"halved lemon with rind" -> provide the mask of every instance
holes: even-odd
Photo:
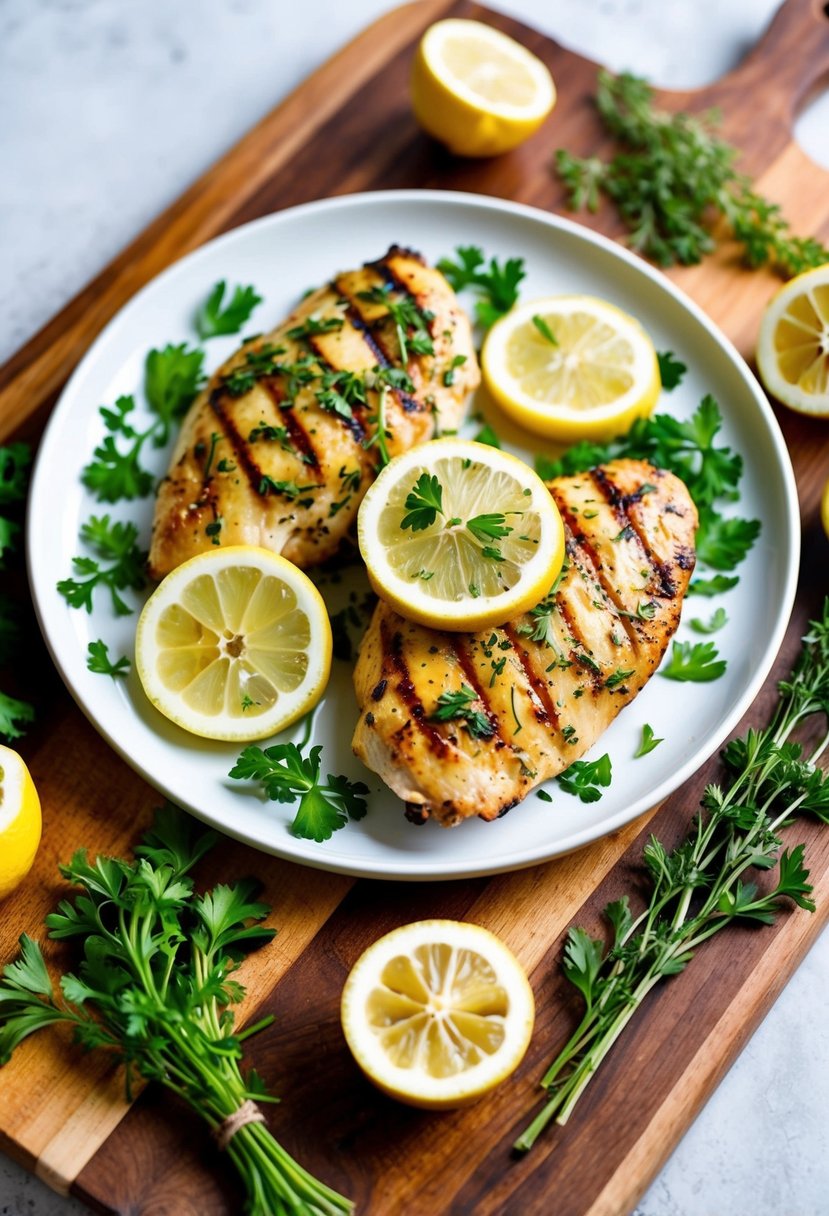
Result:
[[[482,350],[482,369],[488,389],[507,414],[532,433],[568,443],[583,439],[606,439],[627,431],[635,419],[651,414],[662,388],[654,343],[637,320],[605,300],[585,295],[561,295],[530,301],[513,309],[491,328]]]
[[[767,305],[760,327],[757,349],[758,372],[767,391],[785,405],[799,412],[820,417],[829,417],[829,263],[797,276],[782,287]]]
[[[495,156],[514,148],[534,132],[552,109],[557,95],[549,70],[539,59],[519,43],[484,23],[461,19],[446,19],[433,24],[424,34],[412,65],[411,92],[415,115],[422,127],[456,154],[473,157]]]
[[[540,478],[521,460],[494,447],[456,438],[444,438],[419,446],[395,458],[383,469],[363,500],[358,517],[358,543],[374,590],[403,616],[428,626],[454,631],[481,629],[511,620],[543,599],[560,571],[564,556],[564,530],[558,510]],[[420,489],[439,497],[440,508],[417,516],[418,527],[413,526],[412,504]]]
[[[33,865],[41,836],[41,810],[39,798],[28,768],[18,753],[9,747],[0,745],[0,899],[11,893],[22,881]]]
[[[162,713],[189,732],[214,740],[243,741],[264,738],[284,728],[314,706],[322,695],[330,674],[332,643],[330,623],[322,597],[308,577],[288,560],[262,548],[237,546],[201,554],[178,567],[165,578],[147,602],[139,620],[136,639],[136,670],[149,699]]]
[[[374,942],[357,961],[349,975],[342,994],[341,1015],[346,1041],[358,1065],[372,1082],[389,1095],[413,1106],[435,1109],[463,1106],[478,1099],[514,1072],[527,1050],[534,1023],[534,997],[524,970],[507,946],[489,931],[475,924],[446,920],[427,920],[402,926]]]

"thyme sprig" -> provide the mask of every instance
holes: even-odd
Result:
[[[814,908],[802,844],[784,849],[780,832],[798,816],[808,813],[829,824],[829,776],[817,763],[829,743],[829,598],[825,599],[821,619],[813,622],[790,678],[779,683],[779,702],[769,725],[728,743],[722,754],[728,781],[708,786],[687,837],[671,851],[652,835],[642,855],[651,890],[645,909],[635,917],[626,895],[606,907],[605,914],[612,930],[609,945],[576,926],[569,931],[563,962],[564,976],[581,992],[586,1007],[582,1020],[541,1081],[549,1096],[542,1109],[516,1142],[515,1149],[527,1152],[550,1121],[566,1122],[594,1074],[650,992],[663,980],[684,970],[701,944],[737,920],[771,925],[785,899],[810,912]],[[823,718],[823,736],[808,751],[791,736],[813,717]],[[747,876],[750,870],[768,871],[778,867],[777,880],[765,893]]]

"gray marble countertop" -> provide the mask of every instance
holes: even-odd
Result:
[[[0,0],[0,309],[0,360],[8,356],[70,298],[194,178],[335,49],[389,6],[388,0],[316,0],[312,6],[288,6],[275,0],[147,0],[129,5],[117,0]],[[829,1211],[829,977],[829,935],[823,935],[645,1196],[635,1216],[825,1216]],[[543,0],[491,0],[492,6],[508,11],[612,68],[631,68],[668,87],[692,87],[716,78],[735,63],[760,34],[777,4],[770,0]],[[57,1196],[0,1155],[0,1216],[79,1216],[87,1209]],[[829,167],[829,99],[822,97],[800,118],[795,134],[817,161]]]

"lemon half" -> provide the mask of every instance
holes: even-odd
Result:
[[[564,530],[558,510],[540,478],[519,459],[491,446],[455,438],[444,438],[416,447],[391,461],[371,486],[359,509],[358,542],[374,591],[402,615],[427,626],[457,631],[479,629],[511,620],[543,599],[560,571],[564,556]],[[412,518],[412,505],[423,487],[440,498],[440,508]]]
[[[341,1015],[346,1041],[358,1065],[372,1082],[389,1095],[411,1105],[433,1109],[463,1106],[479,1098],[513,1073],[527,1050],[534,1023],[534,997],[523,968],[503,942],[481,926],[448,920],[428,920],[405,925],[384,936],[367,949],[351,970],[342,994]]]
[[[415,116],[424,129],[458,155],[474,157],[493,156],[512,149],[531,135],[552,109],[557,95],[548,68],[522,45],[486,24],[470,20],[448,19],[433,24],[424,34],[413,62],[410,88]]]
[[[213,739],[240,741],[262,738],[283,729],[318,702],[330,675],[332,640],[330,623],[322,598],[311,580],[291,562],[263,548],[231,546],[196,556],[169,573],[147,602],[137,625],[136,668],[148,698],[166,716],[191,733]]]
[[[652,341],[637,320],[606,301],[586,295],[562,295],[522,303],[498,321],[489,332],[482,351],[482,369],[488,389],[507,414],[526,429],[543,436],[569,443],[582,439],[606,439],[626,431],[636,418],[651,414],[659,395],[661,386],[657,356]]]
[[[10,748],[0,745],[0,900],[15,889],[30,870],[35,858],[41,835],[41,811],[39,797],[27,767],[19,754]]]
[[[758,370],[766,390],[785,405],[799,412],[821,417],[829,417],[829,263],[799,275],[783,286],[767,305],[760,327],[757,349]]]

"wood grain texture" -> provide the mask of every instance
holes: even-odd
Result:
[[[558,971],[562,935],[573,918],[597,928],[601,906],[631,886],[652,815],[568,858],[513,875],[421,886],[353,881],[292,866],[228,842],[202,876],[261,874],[280,934],[273,945],[247,962],[243,978],[250,988],[243,1014],[274,1012],[277,1023],[251,1043],[251,1060],[286,1101],[268,1114],[272,1129],[305,1164],[375,1214],[548,1213],[553,1195],[558,1216],[617,1216],[630,1210],[829,916],[829,838],[805,824],[819,913],[786,915],[774,929],[728,931],[706,946],[705,957],[650,1000],[595,1080],[569,1124],[544,1137],[528,1159],[512,1161],[508,1147],[538,1101],[538,1079],[579,1012]],[[106,321],[134,291],[182,253],[240,222],[313,198],[367,189],[417,186],[470,190],[562,211],[563,190],[548,168],[558,145],[584,155],[609,147],[590,104],[596,66],[524,26],[470,3],[428,0],[390,12],[323,67],[190,189],[0,371],[0,434],[36,439],[66,376]],[[511,944],[531,973],[538,1001],[538,1031],[520,1071],[487,1102],[464,1112],[431,1116],[396,1106],[362,1081],[342,1042],[337,1009],[342,982],[360,951],[382,931],[420,916],[462,916],[489,926]],[[0,1074],[0,1147],[100,1211],[158,1216],[228,1216],[240,1209],[234,1179],[196,1121],[152,1087],[127,1108],[120,1075],[103,1061],[81,1055],[56,1033],[30,1040]],[[551,67],[560,93],[554,117],[525,146],[495,161],[465,162],[452,157],[417,130],[409,110],[406,73],[420,31],[439,15],[476,16],[519,38]],[[23,748],[43,797],[46,831],[33,877],[1,910],[0,960],[12,955],[20,931],[34,931],[60,893],[55,864],[83,842],[96,851],[127,851],[158,798],[112,753],[74,706],[41,649],[34,662],[46,712]],[[666,108],[723,108],[725,134],[744,149],[742,164],[799,228],[829,238],[829,178],[792,143],[791,122],[798,105],[829,68],[829,23],[812,0],[788,0],[759,45],[736,71],[702,92],[665,95]],[[826,550],[817,516],[819,489],[829,470],[826,429],[782,410],[779,415],[796,469],[804,530],[802,575],[795,614],[774,674],[786,671],[810,613],[827,587]],[[718,323],[750,361],[761,308],[778,283],[771,274],[743,271],[728,244],[702,265],[670,274]],[[655,828],[666,841],[680,837],[717,760],[713,760],[656,813]],[[774,694],[770,680],[741,726],[763,721]],[[610,211],[583,220],[608,235],[621,235]]]

